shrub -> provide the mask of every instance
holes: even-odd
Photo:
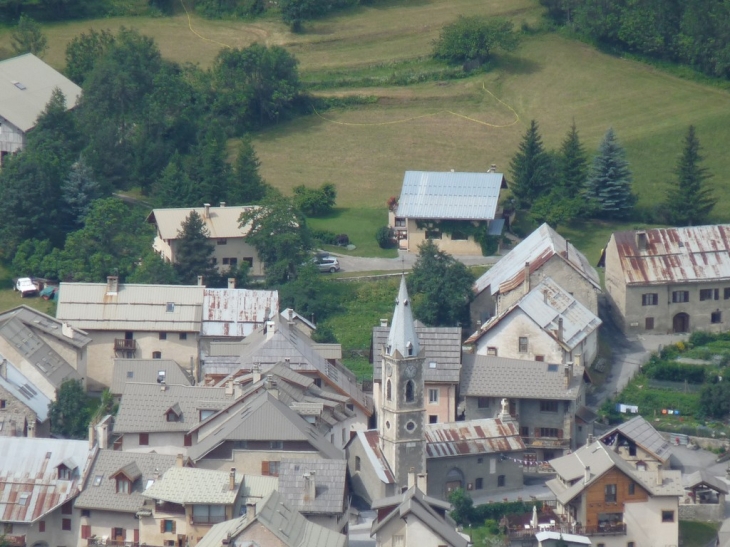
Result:
[[[333,232],[326,230],[311,230],[311,235],[312,239],[322,244],[331,245],[337,245],[337,240],[339,236]]]
[[[513,30],[513,24],[507,20],[497,19],[490,20],[479,16],[473,16],[467,17],[461,16],[457,21],[443,28],[438,39],[434,44],[433,57],[454,64],[474,62],[483,63],[489,59],[494,49],[499,48],[509,51],[516,48],[519,38]]]
[[[682,382],[686,381],[693,384],[700,384],[704,383],[706,374],[706,368],[702,366],[684,364],[673,362],[669,362],[653,361],[643,370],[647,377],[659,380],[678,382]]]
[[[336,236],[335,240],[335,244],[339,246],[345,246],[349,245],[350,241],[348,235],[346,234],[340,234]]]
[[[387,226],[382,226],[376,231],[375,238],[379,246],[384,249],[391,248],[394,242],[394,234],[393,229]]]
[[[303,185],[298,186],[293,189],[294,195],[294,202],[297,207],[308,216],[316,217],[325,215],[329,213],[335,205],[337,193],[335,185],[330,183],[325,183],[319,188],[308,188]]]
[[[703,346],[708,344],[717,340],[719,338],[714,334],[703,331],[694,331],[690,336],[688,341],[690,346],[694,347]]]

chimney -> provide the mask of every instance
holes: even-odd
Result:
[[[489,169],[488,172],[491,173],[496,173],[497,171],[497,165],[493,163],[494,164],[491,164]]]
[[[416,485],[419,490],[424,494],[427,494],[427,473],[419,473],[416,478]]]
[[[274,321],[267,321],[266,324],[266,338],[267,340],[273,338],[274,335],[276,331],[275,326],[276,328],[276,325]]]
[[[278,392],[277,383],[273,375],[267,375],[265,379],[264,388],[275,397],[278,398]]]
[[[30,438],[35,438],[36,434],[35,433],[36,421],[33,417],[28,421],[27,428],[27,437]],[[93,448],[93,444],[91,447]]]
[[[316,496],[316,492],[315,471],[305,472],[303,476],[304,478],[304,502],[314,502]]]
[[[453,169],[453,168],[449,171],[453,173],[456,171]]]
[[[109,426],[112,416],[108,415],[103,419],[95,426],[97,441],[100,448],[108,448]]]
[[[226,202],[225,201],[221,201],[220,203],[220,207],[223,208],[227,207],[226,206]]]
[[[204,203],[204,219],[209,219],[210,217],[210,204],[208,203]]]
[[[248,521],[251,521],[256,518],[256,505],[253,501],[248,501],[246,504],[246,516]]]
[[[235,278],[231,278],[228,278],[228,289],[235,289],[236,287],[236,282]]]
[[[167,386],[163,381],[160,385],[160,390],[161,392],[165,392],[167,390]]]
[[[118,276],[107,276],[107,288],[106,295],[114,295],[118,294],[118,284],[119,279]]]
[[[637,248],[641,251],[646,250],[647,240],[647,233],[644,231],[637,231],[635,235]]]
[[[590,466],[585,466],[584,475],[584,485],[589,483],[588,482],[590,481],[591,477],[591,475]]]
[[[566,238],[565,241],[565,255],[567,259],[569,255],[569,253],[570,239]]]
[[[291,326],[294,322],[294,310],[290,308],[288,310],[288,322]]]
[[[572,368],[572,363],[569,363],[564,366],[564,370],[565,388],[569,389],[572,378],[573,372]]]
[[[96,443],[96,433],[95,428],[93,424],[90,424],[88,428],[89,446],[90,449],[93,449]]]
[[[563,341],[564,327],[564,321],[562,316],[558,318],[558,341],[562,342]]]
[[[204,286],[204,279],[202,275],[198,275],[197,278],[197,285],[200,286]]]
[[[230,471],[229,478],[229,490],[233,491],[234,490],[236,485],[235,481],[236,477],[236,468],[232,467]]]
[[[589,433],[587,437],[586,445],[592,445],[595,440],[593,433]]]
[[[224,392],[226,396],[232,396],[234,392],[233,386],[233,382],[234,381],[230,380],[225,384],[225,392]]]
[[[243,395],[243,387],[241,383],[242,382],[234,382],[233,385],[233,398],[237,400],[239,398]]]
[[[414,486],[416,486],[417,480],[417,479],[414,466],[409,469],[409,471],[407,476],[408,480],[408,487],[409,489]]]
[[[261,368],[259,364],[254,364],[252,368],[253,383],[258,383],[261,379]]]
[[[73,339],[74,339],[75,335],[75,333],[73,329],[69,323],[63,321],[62,326],[62,335],[68,338]]]
[[[381,318],[380,321],[380,327],[388,327],[388,319],[386,318]]]
[[[548,302],[548,291],[547,289],[543,289],[543,295],[544,303],[547,304]]]
[[[525,262],[524,271],[524,278],[523,282],[524,290],[524,294],[525,294],[529,293],[530,289],[530,262]]]
[[[183,454],[180,453],[176,455],[176,467],[184,467],[184,458]]]
[[[663,484],[663,479],[662,466],[661,464],[657,464],[656,473],[656,482],[657,486],[662,486]]]

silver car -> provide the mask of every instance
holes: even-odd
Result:
[[[339,261],[334,257],[330,256],[326,256],[324,257],[315,257],[313,260],[317,266],[320,272],[328,272],[333,273],[340,270]]]

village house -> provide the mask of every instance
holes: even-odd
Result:
[[[636,469],[653,471],[660,467],[666,469],[670,468],[670,460],[672,453],[671,444],[646,420],[641,416],[635,416],[634,418],[622,423],[603,434],[600,439],[603,444],[611,447],[614,452]]]
[[[730,225],[712,225],[676,228],[663,228],[618,232],[612,234],[600,263],[605,266],[605,283],[612,315],[619,327],[627,334],[648,333],[681,333],[699,330],[719,332],[728,330],[727,324],[730,319]]]
[[[247,503],[246,514],[238,518],[215,525],[198,543],[198,547],[221,547],[225,545],[280,547],[347,547],[347,537],[310,521],[299,512],[288,505],[281,493],[274,491],[259,503]]]
[[[154,249],[168,262],[176,263],[176,253],[183,223],[194,210],[200,216],[206,228],[208,237],[215,246],[212,258],[219,271],[224,273],[246,262],[249,267],[249,276],[258,277],[264,276],[264,267],[254,248],[244,240],[248,231],[247,227],[241,228],[239,219],[241,215],[257,206],[228,206],[222,201],[218,208],[205,203],[203,207],[189,208],[166,208],[154,209],[147,218],[148,223],[155,225],[156,235],[153,245]]]
[[[557,512],[561,518],[559,524],[560,531],[588,536],[594,543],[610,547],[625,547],[632,544],[643,547],[660,547],[679,544],[679,500],[684,494],[680,472],[660,469],[653,471],[637,470],[602,442],[595,441],[570,454],[549,462],[556,473],[556,477],[546,483],[557,499]]]
[[[279,312],[278,291],[274,290],[257,290],[235,289],[235,279],[229,279],[229,285],[227,289],[213,288],[206,288],[203,292],[202,336],[201,351],[205,351],[207,341],[219,339],[224,340],[243,339],[259,328],[264,326],[267,321],[277,316]]]
[[[414,484],[404,493],[374,501],[372,508],[378,512],[371,528],[371,537],[375,536],[377,545],[439,547],[447,545],[451,547],[466,547],[470,545],[469,537],[457,531],[455,522],[448,516],[453,507],[448,503],[427,496]]]
[[[424,365],[424,378],[427,401],[425,410],[427,423],[439,423],[456,421],[457,390],[461,366],[461,327],[427,327],[416,320],[415,330],[425,354]],[[390,330],[386,319],[381,319],[381,325],[373,328],[370,355],[370,361],[373,366],[373,396],[375,409],[381,405],[383,353],[386,346]]]
[[[91,340],[88,349],[87,385],[89,390],[101,390],[111,385],[114,358],[156,359],[171,359],[196,374],[198,359],[198,346],[201,329],[204,286],[121,284],[117,276],[109,276],[106,283],[60,283],[57,313],[58,319],[84,330]]]
[[[173,360],[165,359],[122,359],[114,359],[112,380],[109,390],[116,397],[121,397],[128,383],[158,385],[164,384],[169,385],[190,386],[194,383],[189,371],[185,370]]]
[[[527,294],[545,278],[550,277],[560,286],[567,290],[580,303],[595,315],[599,314],[597,298],[601,288],[598,275],[585,256],[581,253],[567,240],[545,223],[533,232],[490,268],[475,282],[474,289],[475,297],[470,306],[472,328],[485,323],[491,318],[502,314],[513,306],[515,302]]]
[[[7,155],[24,149],[28,133],[35,127],[39,115],[44,111],[52,96],[54,89],[60,89],[66,100],[66,107],[70,109],[75,107],[81,94],[81,88],[56,70],[31,53],[0,61],[0,135],[0,166]]]
[[[37,547],[53,545],[77,545],[81,523],[79,516],[73,509],[74,501],[83,487],[99,448],[93,442],[76,440],[0,437],[0,537],[13,546],[23,547],[27,545]]]
[[[389,225],[394,231],[400,248],[417,254],[419,245],[429,238],[440,250],[457,255],[483,255],[481,242],[487,235],[500,236],[504,225],[499,206],[499,194],[507,185],[503,174],[495,172],[497,167],[493,166],[487,173],[406,171],[397,209],[389,212]]]
[[[490,319],[466,340],[465,344],[473,347],[473,352],[480,355],[490,355],[518,359],[525,359],[559,364],[572,363],[578,366],[590,367],[596,357],[598,348],[598,330],[602,321],[568,292],[547,276],[540,283],[501,314]]]
[[[0,362],[0,436],[7,437],[50,437],[50,422],[48,418],[49,405],[52,401],[26,378],[22,373],[6,360]]]

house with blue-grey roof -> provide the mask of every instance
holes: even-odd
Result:
[[[400,197],[389,213],[389,226],[393,229],[400,249],[417,252],[420,244],[427,239],[432,240],[441,250],[458,255],[481,255],[487,235],[500,235],[505,223],[499,203],[500,191],[508,187],[504,175],[496,172],[496,166],[492,165],[490,169],[484,173],[406,171]]]

